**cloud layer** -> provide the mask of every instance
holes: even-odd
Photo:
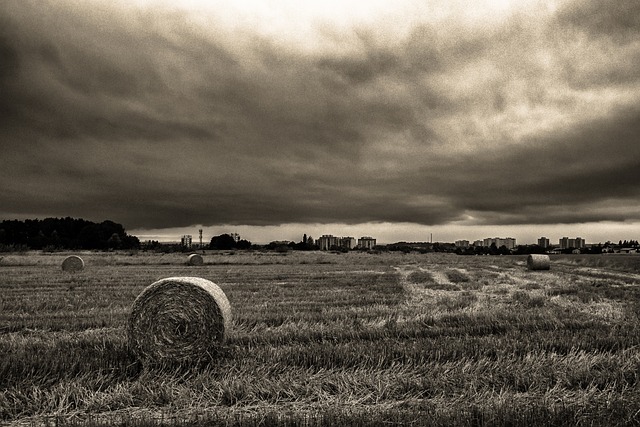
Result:
[[[406,222],[422,224],[539,224],[640,220],[640,4],[632,0],[595,2],[529,3],[526,8],[512,7],[489,21],[440,5],[417,11],[396,31],[388,31],[382,14],[377,21],[323,22],[307,34],[281,34],[215,13],[148,3],[7,0],[0,14],[0,216],[73,216],[120,221],[128,228],[180,227],[195,224],[276,225],[286,223],[325,223]]]

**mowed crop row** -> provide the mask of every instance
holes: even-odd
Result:
[[[72,275],[61,271],[56,256],[31,254],[0,260],[0,422],[94,424],[128,422],[138,425],[223,423],[227,425],[377,425],[384,423],[431,425],[544,425],[604,425],[640,423],[640,282],[624,260],[623,272],[616,267],[616,258],[599,267],[553,257],[551,271],[527,271],[523,257],[460,257],[451,255],[290,253],[269,254],[253,253],[205,255],[204,266],[190,266],[178,255],[89,254],[84,271]],[[233,306],[233,327],[212,364],[145,369],[127,350],[125,327],[132,301],[146,286],[159,279],[174,276],[200,276],[219,284]]]

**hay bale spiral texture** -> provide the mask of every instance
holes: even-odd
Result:
[[[208,280],[196,277],[172,277],[159,280],[145,288],[134,301],[128,323],[128,340],[130,349],[143,361],[160,362],[183,362],[203,360],[211,357],[212,353],[224,339],[231,322],[231,309],[229,301],[220,287]]]
[[[548,255],[540,254],[530,254],[527,259],[527,265],[528,269],[533,270],[550,270],[550,259]]]
[[[190,265],[194,265],[199,266],[203,265],[203,258],[201,255],[197,254],[190,254],[188,258],[188,264]]]
[[[62,265],[62,270],[66,272],[75,272],[80,271],[84,269],[84,262],[80,256],[74,255],[70,255],[63,260]]]

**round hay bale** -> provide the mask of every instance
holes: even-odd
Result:
[[[75,272],[80,271],[84,269],[84,262],[81,257],[76,255],[72,255],[65,258],[62,263],[62,270],[68,272]]]
[[[528,269],[533,270],[550,270],[550,259],[548,255],[540,254],[530,254],[527,259],[527,265]]]
[[[156,362],[182,362],[206,360],[224,339],[231,322],[231,309],[229,301],[220,287],[208,280],[196,277],[172,277],[159,280],[145,288],[134,301],[128,323],[128,340],[130,349],[141,359]]]
[[[188,264],[191,265],[195,265],[199,266],[203,265],[203,258],[201,255],[197,254],[190,254],[188,258]]]

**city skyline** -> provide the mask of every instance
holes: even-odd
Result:
[[[465,231],[457,231],[453,234],[443,234],[438,232],[438,228],[431,228],[432,232],[428,231],[429,226],[420,234],[412,234],[415,226],[409,225],[403,230],[394,229],[399,224],[369,224],[369,228],[361,225],[346,226],[342,224],[336,224],[332,226],[320,225],[298,224],[290,229],[284,226],[255,228],[248,226],[220,226],[204,227],[203,234],[203,242],[207,243],[216,235],[236,233],[242,237],[256,244],[267,244],[274,241],[285,241],[300,242],[304,235],[316,239],[324,235],[331,235],[337,237],[354,237],[356,240],[361,237],[374,237],[379,244],[388,244],[400,242],[429,242],[432,238],[434,243],[439,242],[453,243],[459,240],[468,240],[470,244],[477,240],[483,240],[489,238],[514,238],[517,245],[537,244],[539,238],[544,237],[549,238],[549,245],[558,246],[561,239],[565,237],[572,239],[579,237],[585,240],[585,244],[593,244],[631,240],[638,240],[638,234],[624,235],[624,229],[619,229],[617,233],[608,234],[602,233],[575,233],[576,229],[561,226],[546,227],[546,231],[553,231],[552,233],[538,234],[534,231],[509,234],[501,234],[491,233],[492,227],[482,228],[489,233],[484,234],[478,229],[464,236]],[[182,235],[189,235],[196,236],[197,231],[203,227],[185,227],[181,228],[154,230],[133,230],[128,232],[139,237],[141,241],[152,240],[157,240],[161,242],[179,242]],[[155,230],[159,234],[152,234]],[[401,237],[394,240],[394,236]]]
[[[440,242],[508,235],[529,243],[541,236],[581,236],[592,242],[639,237],[640,233],[640,72],[640,3],[632,0],[494,0],[304,1],[253,1],[79,0],[39,1],[5,0],[0,15],[0,219],[67,217],[117,221],[135,235],[168,238],[187,228],[238,232],[257,242],[314,234],[375,235],[382,242],[425,240],[432,233]]]

